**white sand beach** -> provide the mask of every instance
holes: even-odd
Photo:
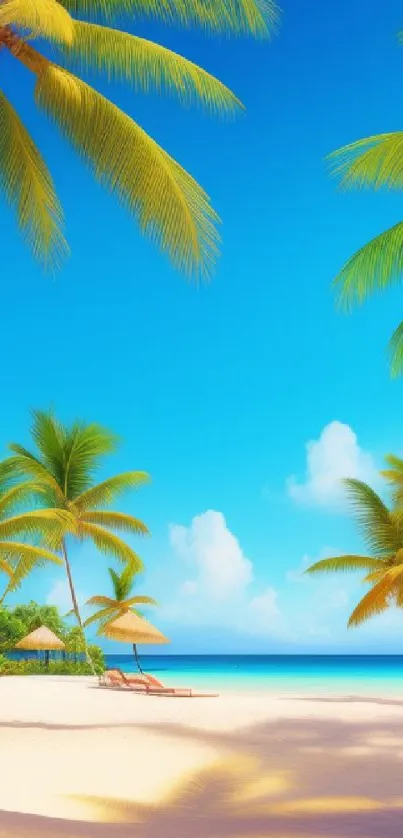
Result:
[[[228,692],[214,699],[149,696],[98,688],[95,678],[43,677],[10,677],[0,679],[0,737],[1,759],[0,806],[0,836],[137,836],[144,838],[188,836],[199,838],[262,836],[362,836],[366,838],[401,836],[403,809],[403,697],[311,696]]]

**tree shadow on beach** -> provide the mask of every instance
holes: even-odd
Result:
[[[307,838],[311,836],[327,838],[401,838],[403,806],[403,736],[396,721],[372,724],[311,719],[260,723],[240,732],[197,731],[183,725],[138,725],[138,730],[155,730],[183,740],[197,740],[221,746],[222,759],[218,764],[182,777],[163,800],[149,805],[115,799],[88,797],[76,798],[86,809],[90,822],[74,822],[0,812],[0,838],[38,838],[43,835],[67,838],[129,838],[220,838]],[[142,771],[133,752],[133,765],[126,767],[133,772],[133,789],[137,771]]]

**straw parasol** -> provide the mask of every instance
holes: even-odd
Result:
[[[133,643],[133,650],[139,670],[142,672],[137,652],[137,644],[165,644],[170,642],[161,632],[146,619],[137,615],[133,611],[128,611],[103,627],[102,633],[111,639],[123,642]]]
[[[49,652],[52,650],[65,650],[65,643],[45,625],[43,625],[20,640],[16,645],[16,649],[41,651],[45,651],[45,662],[47,666],[49,662]]]

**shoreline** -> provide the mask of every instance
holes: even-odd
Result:
[[[109,834],[134,838],[173,838],[179,834],[204,838],[258,838],[269,834],[276,838],[355,835],[365,838],[400,836],[403,805],[403,696],[315,696],[299,691],[292,695],[228,691],[213,699],[148,696],[98,688],[96,678],[71,676],[9,676],[0,679],[0,730],[3,771],[0,786],[0,836],[101,836]]]

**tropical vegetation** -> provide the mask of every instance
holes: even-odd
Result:
[[[89,541],[99,552],[112,556],[129,567],[137,570],[142,567],[141,559],[131,546],[117,532],[132,536],[148,534],[147,526],[135,516],[108,508],[123,494],[148,482],[148,475],[140,471],[127,471],[97,482],[95,478],[103,463],[104,458],[115,451],[118,441],[115,435],[99,425],[75,422],[69,426],[63,424],[50,412],[34,411],[31,433],[34,449],[32,451],[17,443],[10,444],[11,455],[5,462],[5,466],[15,478],[38,490],[47,508],[46,513],[55,516],[59,527],[43,533],[43,539],[61,555],[65,568],[73,606],[78,624],[83,633],[83,623],[75,588],[68,548],[68,539],[73,538],[80,542]]]
[[[387,460],[388,468],[383,474],[386,480],[394,487],[392,503],[389,507],[374,489],[362,481],[351,479],[345,481],[350,506],[359,526],[367,551],[362,554],[348,554],[321,560],[315,563],[307,569],[306,573],[313,574],[334,572],[359,571],[364,572],[363,582],[370,586],[369,590],[358,603],[349,618],[348,627],[356,626],[384,611],[392,604],[403,608],[403,507],[401,502],[403,497],[403,461],[391,455]]]
[[[0,675],[23,674],[89,674],[93,671],[100,674],[104,669],[104,660],[102,652],[99,646],[92,644],[89,647],[92,665],[85,661],[85,647],[81,631],[78,627],[71,627],[63,617],[57,607],[49,605],[41,605],[32,601],[25,605],[18,605],[12,608],[0,607]],[[34,657],[19,657],[15,660],[9,656],[21,639],[42,625],[46,626],[64,641],[66,648],[60,659],[50,661],[48,666],[44,667],[42,663]]]
[[[6,575],[6,585],[0,596],[0,606],[9,590],[17,588],[28,573],[35,568],[48,563],[61,564],[61,559],[54,553],[45,547],[43,543],[61,536],[65,525],[65,517],[63,512],[49,508],[25,509],[27,503],[40,493],[40,489],[31,482],[15,483],[12,477],[12,470],[8,462],[2,462],[0,466],[0,572]],[[37,544],[29,543],[33,540],[37,540]]]
[[[146,595],[133,594],[133,589],[135,585],[135,579],[138,574],[137,570],[128,564],[119,575],[113,568],[108,568],[114,594],[114,598],[102,595],[95,595],[88,600],[85,605],[99,608],[84,623],[85,627],[94,623],[98,623],[98,635],[102,635],[107,624],[129,612],[142,616],[142,612],[138,609],[138,605],[157,605],[156,600]],[[133,642],[133,651],[138,667],[141,671],[136,644]]]
[[[97,181],[115,193],[139,224],[141,231],[157,243],[178,268],[189,274],[209,275],[217,252],[217,217],[206,194],[196,181],[130,117],[73,72],[95,71],[109,79],[130,83],[133,87],[146,92],[163,88],[178,95],[184,103],[197,99],[213,111],[232,113],[241,106],[233,93],[210,74],[185,58],[162,46],[110,26],[115,21],[131,21],[141,15],[156,17],[165,23],[196,24],[214,32],[251,34],[256,37],[269,35],[276,27],[278,12],[274,0],[150,0],[34,0],[5,0],[0,7],[0,47],[35,76],[35,105],[52,119],[92,171]],[[63,215],[50,172],[39,150],[9,100],[0,91],[0,181],[7,198],[16,210],[22,232],[34,254],[47,265],[58,266],[68,250],[63,231]],[[33,44],[38,39],[40,51]],[[41,51],[45,41],[46,54]]]
[[[401,279],[403,268],[403,222],[398,222],[389,229],[381,233],[358,250],[344,265],[335,280],[335,284],[338,289],[340,302],[344,307],[349,308],[355,303],[361,303],[368,297],[378,290],[382,291],[393,283]],[[361,187],[401,189],[403,185],[403,132],[398,131],[370,136],[347,145],[330,155],[330,160],[334,173],[341,178],[342,187]],[[390,341],[391,369],[394,376],[401,375],[403,371],[403,320],[397,327]],[[403,44],[403,31],[399,37]]]

